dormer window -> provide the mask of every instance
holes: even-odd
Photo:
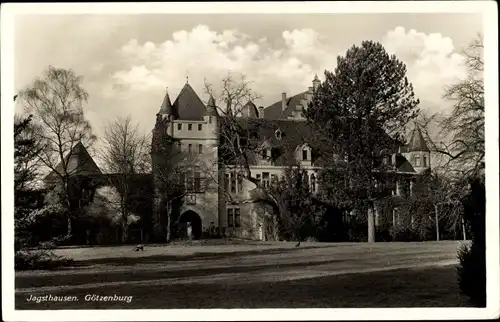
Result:
[[[427,158],[425,155],[423,158],[423,166],[426,167],[427,167]]]
[[[416,167],[420,167],[421,163],[420,160],[420,156],[415,156],[415,165]]]
[[[268,158],[268,150],[267,149],[263,149],[262,152],[262,157],[264,158]]]
[[[307,161],[308,159],[308,151],[307,149],[303,149],[302,152],[302,159],[303,161]]]

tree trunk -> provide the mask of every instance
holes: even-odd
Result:
[[[463,235],[463,240],[466,241],[466,231],[465,222],[463,217],[462,215],[461,222],[462,229]]]
[[[392,220],[393,222],[393,241],[396,241],[396,237],[397,227],[396,218],[397,208],[393,208]]]
[[[438,207],[437,203],[435,206],[435,218],[436,240],[438,241],[440,240],[439,223]]]
[[[374,214],[374,210],[372,206],[370,206],[367,211],[368,212],[367,216],[368,214],[368,242],[370,243],[374,243],[375,241],[375,229]]]
[[[128,223],[123,223],[122,226],[122,243],[127,243],[128,239],[128,232],[129,228],[127,224]]]
[[[166,241],[168,244],[171,240],[171,203],[170,200],[167,204],[166,218],[167,222],[166,233]]]
[[[70,214],[68,214],[67,219],[67,232],[66,236],[67,238],[71,238],[72,234],[72,222]]]

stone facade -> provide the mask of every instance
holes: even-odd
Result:
[[[162,132],[175,139],[179,151],[188,158],[192,167],[186,166],[187,171],[182,183],[192,188],[185,196],[177,218],[177,223],[185,223],[185,229],[196,235],[214,228],[218,229],[223,235],[254,239],[263,239],[261,216],[262,212],[271,211],[251,202],[251,194],[257,187],[255,183],[244,178],[228,164],[221,162],[219,152],[219,117],[213,97],[205,105],[187,82],[173,104],[167,92],[157,115],[157,120],[153,134],[153,144],[162,144]],[[281,100],[267,107],[257,107],[251,102],[245,105],[240,118],[243,123],[251,119],[262,142],[258,154],[251,156],[251,177],[265,186],[281,175],[286,167],[297,163],[308,172],[310,185],[315,192],[318,188],[317,179],[321,164],[321,159],[309,145],[310,131],[302,115],[302,108],[306,109],[312,98],[314,90],[320,82],[316,75],[312,82],[312,86],[302,93],[289,97],[283,92]],[[430,169],[430,154],[420,129],[416,125],[408,145],[387,153],[387,160],[402,179],[394,183],[393,195],[401,195],[411,192],[413,179],[418,175]],[[166,209],[162,204],[164,196],[156,189],[153,211],[158,225],[163,225],[161,218],[165,216]],[[155,185],[159,182],[159,165],[162,159],[162,153],[153,151],[153,181]]]

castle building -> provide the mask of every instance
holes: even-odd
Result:
[[[318,172],[321,168],[322,158],[311,146],[312,131],[302,114],[303,109],[307,109],[315,90],[321,82],[316,75],[310,87],[303,92],[292,96],[282,93],[282,99],[267,107],[258,107],[252,102],[248,102],[243,108],[239,116],[239,122],[251,130],[258,142],[257,149],[247,156],[252,180],[245,179],[237,165],[226,159],[220,145],[221,135],[220,129],[222,117],[219,113],[214,98],[210,97],[205,105],[191,86],[186,83],[172,104],[167,90],[156,118],[156,124],[153,133],[153,144],[159,145],[166,144],[167,137],[173,138],[177,141],[175,145],[183,158],[178,161],[184,165],[177,169],[181,183],[186,188],[176,221],[186,233],[196,238],[211,229],[217,228],[223,235],[254,239],[266,239],[263,232],[262,211],[269,211],[252,201],[252,192],[258,190],[257,183],[265,187],[281,176],[286,168],[298,164],[307,172],[310,190],[318,192]],[[385,160],[390,164],[397,175],[392,194],[397,196],[410,195],[416,177],[430,170],[430,153],[419,127],[415,125],[408,144],[387,152]],[[166,180],[161,169],[165,157],[160,149],[153,149],[152,161],[153,169],[153,184],[155,188],[155,199],[153,203],[153,217],[158,225],[164,225],[163,219],[170,208],[165,205],[166,196],[155,186]]]

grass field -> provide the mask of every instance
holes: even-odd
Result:
[[[220,308],[293,308],[414,307],[455,307],[468,305],[466,299],[460,295],[455,274],[457,242],[343,244],[303,243],[298,249],[291,243],[236,243],[201,245],[146,246],[145,252],[133,252],[131,246],[59,249],[55,253],[72,257],[76,262],[76,267],[54,271],[25,271],[16,273],[16,309],[96,309],[111,308],[115,309]],[[49,295],[77,296],[78,302],[49,302],[33,303],[26,300],[30,295]],[[84,300],[86,294],[133,296],[132,302],[88,302]]]

